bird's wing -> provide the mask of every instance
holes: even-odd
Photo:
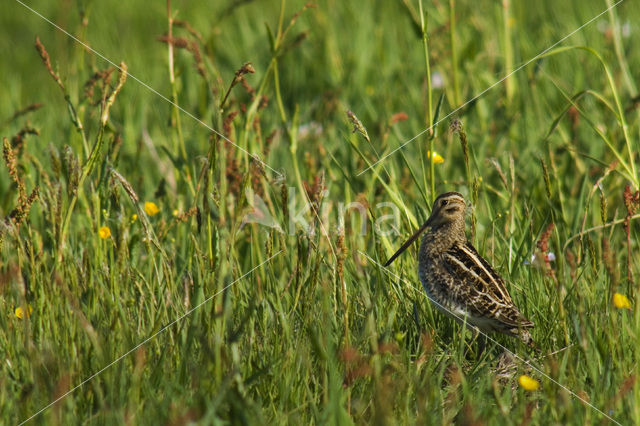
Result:
[[[514,304],[507,290],[503,279],[490,265],[486,260],[481,257],[470,243],[462,245],[456,245],[445,252],[442,259],[445,267],[452,276],[457,284],[459,301],[467,301],[468,308],[481,316],[494,318],[506,324],[516,327],[533,327],[533,323],[522,315]]]

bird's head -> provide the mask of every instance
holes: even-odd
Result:
[[[434,202],[431,214],[427,220],[400,248],[386,263],[385,266],[389,265],[403,252],[411,245],[426,228],[430,227],[435,228],[448,225],[454,225],[454,229],[458,229],[464,237],[464,220],[466,203],[462,195],[457,192],[447,192],[438,196]]]
[[[464,221],[466,203],[462,195],[456,192],[448,192],[438,196],[434,202],[431,214],[423,227],[437,227],[461,221]]]

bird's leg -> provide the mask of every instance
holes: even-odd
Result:
[[[465,358],[470,359],[472,358],[471,353],[474,343],[478,342],[477,343],[477,349],[475,352],[475,358],[477,362],[483,354],[486,347],[486,336],[478,330],[475,326],[467,325],[463,330],[463,336],[465,335],[464,330],[469,329],[472,334],[468,342],[465,342],[466,349],[465,350]]]
[[[414,302],[413,305],[413,318],[417,328],[420,331],[422,331],[419,320],[418,312],[418,308],[417,303]]]
[[[479,360],[483,354],[486,348],[487,343],[487,339],[485,334],[480,332],[476,329],[476,333],[478,344],[478,349],[476,357],[477,360]]]

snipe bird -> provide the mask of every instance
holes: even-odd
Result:
[[[428,228],[431,228],[422,238],[419,251],[418,272],[419,278],[429,298],[440,311],[459,322],[463,322],[484,332],[498,332],[511,336],[517,337],[530,346],[534,346],[529,329],[534,327],[534,323],[527,319],[516,307],[506,289],[504,280],[476,250],[466,237],[464,220],[466,204],[462,195],[456,192],[448,192],[438,196],[434,202],[431,214],[427,220],[402,246],[387,262],[385,266],[389,265],[404,251]]]

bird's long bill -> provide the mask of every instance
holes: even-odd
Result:
[[[431,222],[430,218],[402,245],[390,259],[386,262],[384,266],[387,267],[414,242],[426,228],[430,226]]]

